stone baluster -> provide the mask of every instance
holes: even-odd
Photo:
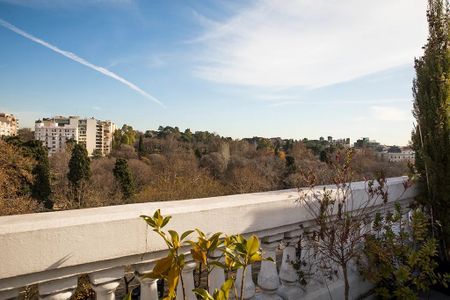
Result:
[[[155,264],[156,263],[152,262],[147,263],[137,264],[133,266],[135,274],[138,279],[140,283],[140,300],[158,300],[157,279],[150,278],[145,276],[152,271]]]
[[[16,289],[12,289],[0,291],[0,300],[7,300],[16,299],[18,297],[19,293],[19,289],[17,287]]]
[[[256,288],[252,278],[252,266],[250,265],[246,267],[243,285],[243,297],[245,300],[254,298],[256,292]],[[242,279],[244,272],[243,273],[243,268],[239,268],[237,272],[236,277],[236,281],[235,283],[238,294],[239,299],[240,298],[241,292],[241,287]]]
[[[186,263],[182,272],[183,284],[184,285],[185,297],[186,300],[197,300],[197,298],[193,292],[191,291],[195,288],[194,279],[194,275],[193,273],[196,266],[196,262],[192,261]],[[184,299],[183,296],[183,291],[181,281],[181,277],[178,282],[177,291],[177,299]]]
[[[71,298],[72,295],[77,286],[78,282],[77,276],[72,277],[53,280],[48,282],[41,283],[38,285],[39,295],[39,300],[65,300]]]
[[[215,289],[220,289],[220,288],[225,281],[225,273],[223,269],[218,267],[214,267],[208,276],[209,276],[208,280],[209,282],[209,291],[211,295],[212,295]],[[221,258],[222,255],[222,251],[216,250],[215,250],[213,254],[210,258],[210,259],[223,261],[225,259]]]
[[[300,286],[298,274],[296,270],[293,265],[294,263],[299,264],[299,262],[296,253],[297,250],[296,247],[297,246],[302,234],[302,229],[297,230],[285,233],[285,241],[284,239],[285,247],[283,250],[283,255],[279,275],[281,282],[281,286],[276,293],[281,296],[283,299],[292,300],[298,299],[304,293]]]
[[[413,211],[409,208],[408,207],[404,209],[404,214],[402,216],[403,221],[404,219],[405,227],[405,231],[409,232],[410,234],[411,230],[411,222]]]
[[[266,259],[270,258],[274,261],[263,260],[261,263],[261,268],[259,273],[257,282],[259,287],[261,288],[261,294],[257,299],[272,299],[281,300],[281,297],[276,294],[277,291],[280,285],[280,281],[277,270],[276,261],[276,250],[284,236],[284,234],[276,234],[278,235],[269,236],[262,239],[261,247],[263,252],[263,258]]]
[[[89,278],[93,289],[95,291],[97,300],[115,300],[115,289],[119,286],[120,282],[123,278],[124,274],[124,267],[116,267],[116,268],[104,270],[96,272],[89,274]]]
[[[317,251],[316,247],[318,247],[319,240],[318,242],[317,236],[314,241],[312,236],[306,236],[304,233],[304,238],[302,235],[302,254],[301,260],[306,262],[306,280],[307,284],[304,289],[308,293],[322,287],[325,283],[324,278],[323,271],[321,267],[321,258]],[[318,229],[313,226],[304,228],[303,233],[308,232],[311,234]]]

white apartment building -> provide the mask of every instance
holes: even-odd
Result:
[[[106,155],[110,153],[112,146],[112,141],[113,133],[116,127],[111,121],[103,121],[92,118],[81,119],[76,116],[65,117],[61,116],[50,118],[46,118],[36,121],[35,126],[35,140],[41,140],[48,149],[50,155],[57,152],[64,150],[66,142],[70,139],[72,139],[81,144],[85,145],[89,156],[93,155],[95,150],[99,150],[102,155]]]
[[[403,151],[399,153],[389,152],[377,152],[377,156],[382,158],[390,162],[394,162],[407,161],[411,163],[414,163],[415,159],[415,153],[413,150],[407,149],[409,150],[401,150]]]
[[[66,142],[70,139],[77,141],[79,136],[78,131],[78,127],[79,117],[71,117],[67,118],[59,116],[60,117],[48,118],[44,118],[43,120],[39,120],[35,122],[35,140],[39,140],[42,141],[44,146],[48,148],[49,155],[62,151],[65,149]]]
[[[96,125],[96,149],[100,150],[102,154],[102,155],[106,155],[110,153],[112,149],[113,135],[115,131],[117,128],[115,124],[113,122],[109,121],[98,121]]]
[[[17,135],[18,125],[18,120],[14,115],[5,113],[0,113],[0,137],[3,136],[13,136]]]
[[[96,148],[97,120],[93,118],[88,118],[90,119],[80,119],[78,125],[78,129],[79,137],[78,141],[80,144],[84,144],[87,150],[88,154],[88,155],[92,155],[94,151]]]

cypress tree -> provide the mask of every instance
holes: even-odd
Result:
[[[141,134],[139,135],[138,146],[138,153],[139,159],[141,158],[145,151],[143,141],[143,135]]]
[[[133,178],[128,166],[127,161],[128,160],[118,158],[116,161],[115,166],[113,170],[114,177],[115,177],[121,189],[123,196],[124,199],[127,199],[133,196],[135,191],[134,182]]]
[[[74,200],[78,201],[78,206],[81,207],[82,205],[84,191],[84,187],[91,175],[90,164],[90,158],[88,157],[88,153],[86,149],[83,145],[79,144],[75,144],[73,148],[71,157],[69,163],[69,171],[67,175],[71,188],[73,194]]]
[[[416,78],[413,83],[414,108],[413,113],[416,119],[417,123],[412,135],[413,146],[416,153],[416,167],[419,174],[423,193],[420,200],[430,211],[433,218],[433,232],[437,234],[441,243],[440,247],[442,258],[448,261],[450,256],[450,144],[450,93],[449,89],[450,85],[449,73],[450,69],[449,40],[449,14],[447,0],[429,0],[427,14],[429,30],[429,36],[424,49],[424,55],[415,61]]]
[[[43,155],[39,158],[38,162],[34,168],[32,172],[35,178],[34,183],[32,187],[32,196],[37,199],[44,204],[44,207],[48,209],[52,209],[54,204],[50,197],[52,193],[50,183],[50,170],[48,158],[46,150]]]
[[[52,190],[51,192],[50,175],[50,169],[47,150],[40,141],[33,140],[33,141],[24,142],[22,146],[26,154],[36,160],[37,162],[32,171],[34,177],[34,181],[31,187],[32,197],[43,203],[45,208],[49,209],[53,209],[53,202],[51,198]]]

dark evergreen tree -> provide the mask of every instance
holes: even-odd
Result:
[[[433,217],[433,230],[439,235],[441,254],[448,261],[450,257],[450,137],[450,108],[449,73],[450,69],[449,36],[449,14],[447,0],[429,0],[427,14],[429,29],[429,37],[424,49],[424,55],[415,61],[416,78],[413,83],[414,107],[413,113],[417,121],[417,125],[412,136],[413,146],[416,152],[416,167],[419,173],[424,192],[421,201],[430,211]]]
[[[31,187],[32,197],[36,199],[43,204],[45,208],[49,209],[53,209],[53,202],[51,198],[52,190],[51,192],[50,175],[50,169],[48,157],[48,153],[47,149],[43,146],[41,141],[31,140],[32,141],[23,142],[21,146],[27,156],[31,157],[37,162],[32,171],[34,177],[34,181]]]
[[[71,157],[69,163],[69,171],[67,175],[71,188],[74,200],[78,201],[78,206],[81,207],[83,203],[84,190],[85,186],[91,175],[90,162],[90,158],[88,157],[88,153],[84,145],[79,144],[75,144],[73,148]]]
[[[92,159],[99,159],[103,157],[102,151],[99,149],[95,149],[92,154]]]
[[[138,146],[138,154],[139,158],[141,158],[145,151],[143,141],[143,134],[141,134],[139,135]]]
[[[297,170],[296,165],[295,158],[292,156],[288,155],[287,157],[286,155],[286,168],[289,174],[291,174],[295,172]]]
[[[45,208],[52,209],[54,204],[51,198],[51,194],[50,175],[50,168],[47,149],[45,149],[39,141],[39,145],[36,148],[36,154],[35,159],[38,161],[32,172],[35,180],[32,187],[32,196],[37,199],[43,203]]]
[[[327,152],[325,151],[327,150],[323,150],[321,151],[320,152],[319,157],[321,162],[327,162],[329,161]]]
[[[131,173],[128,166],[127,160],[118,158],[116,161],[115,166],[113,170],[114,177],[115,177],[121,189],[123,196],[124,199],[127,199],[133,196],[135,191],[134,181]]]

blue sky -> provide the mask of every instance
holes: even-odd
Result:
[[[178,126],[183,129],[215,131],[219,134],[236,138],[256,136],[295,138],[316,138],[330,135],[336,138],[350,137],[354,141],[364,135],[386,144],[407,145],[413,124],[411,87],[414,76],[413,59],[421,54],[427,33],[425,0],[370,0],[224,1],[42,0],[0,0],[0,110],[17,114],[23,127],[32,127],[35,119],[55,115],[77,115],[112,120],[120,125],[127,123],[140,130],[154,129],[161,125]]]

